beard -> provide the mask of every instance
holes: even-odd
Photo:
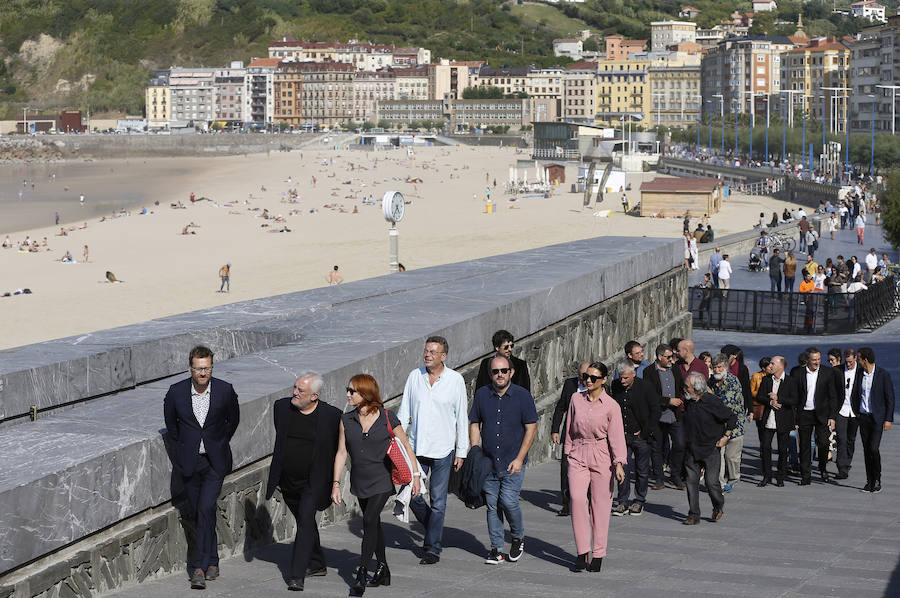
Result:
[[[725,379],[727,372],[713,372],[712,377],[717,381],[721,381]]]

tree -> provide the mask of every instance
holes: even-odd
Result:
[[[882,225],[885,236],[892,246],[896,247],[900,246],[900,172],[894,171],[888,178],[885,190],[879,195],[879,199],[882,218]]]
[[[495,86],[482,86],[480,87],[469,87],[463,90],[463,99],[502,99],[504,96],[503,90]]]
[[[375,128],[375,124],[370,121],[366,120],[368,121],[363,122],[361,126],[362,129],[367,132],[374,128]]]
[[[583,50],[587,52],[596,52],[600,50],[599,45],[597,41],[592,37],[584,41],[583,46]]]
[[[389,120],[382,119],[377,122],[377,127],[382,129],[387,130],[391,128],[392,124]]]

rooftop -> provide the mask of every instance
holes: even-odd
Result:
[[[709,192],[715,190],[720,183],[719,179],[713,178],[681,178],[657,177],[651,180],[643,182],[640,187],[640,192],[670,192],[679,193],[702,192]]]

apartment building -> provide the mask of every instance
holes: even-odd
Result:
[[[355,105],[354,98],[354,81],[356,70],[352,64],[333,62],[301,62],[300,73],[302,77],[301,108],[305,123],[314,123],[324,127],[335,127],[347,122],[353,121]]]
[[[880,4],[874,0],[863,0],[851,4],[851,16],[858,18],[863,18],[875,22],[886,22],[885,6]]]
[[[215,112],[214,121],[224,122],[231,126],[240,126],[244,121],[244,99],[245,81],[247,72],[242,61],[234,61],[226,68],[216,69],[214,75],[215,99]]]
[[[674,45],[684,42],[696,43],[696,23],[688,21],[659,21],[657,22],[651,22],[651,51],[663,51]]]
[[[215,119],[216,111],[216,89],[214,84],[215,70],[202,68],[176,68],[171,69],[169,75],[170,103],[170,120],[193,122],[195,126],[205,128],[208,123]]]
[[[396,88],[397,78],[393,72],[389,70],[371,72],[362,71],[356,73],[353,79],[353,121],[359,123],[368,121],[377,123],[377,103],[397,99]]]
[[[471,61],[451,62],[442,58],[438,63],[428,65],[428,81],[429,99],[442,99],[446,98],[461,99],[463,90],[472,85],[480,68],[484,65],[484,61]]]
[[[264,126],[271,125],[274,121],[275,106],[274,81],[274,74],[281,61],[277,58],[262,58],[253,60],[248,64],[245,83],[243,112],[245,123]]]
[[[708,51],[701,60],[701,94],[706,105],[703,110],[731,112],[749,113],[752,106],[760,105],[751,99],[755,96],[771,96],[778,99],[781,88],[781,54],[795,48],[795,43],[786,36],[756,36],[739,38],[727,38]],[[719,106],[722,101],[725,108]]]
[[[596,106],[596,123],[605,126],[619,126],[622,118],[630,118],[637,121],[645,120],[651,108],[648,74],[651,61],[647,59],[606,60],[598,60],[598,66],[596,90],[597,95]]]
[[[396,68],[393,70],[396,81],[396,99],[407,100],[411,99],[420,100],[424,100],[429,98],[428,76],[428,66],[416,66],[408,68]]]
[[[874,120],[875,131],[887,131],[896,130],[897,126],[892,127],[891,118],[900,111],[893,107],[895,90],[879,86],[896,86],[900,80],[900,16],[889,17],[887,24],[874,26],[863,29],[855,40],[848,40],[846,44],[850,50],[850,129],[856,131],[869,131]]]
[[[521,67],[501,69],[495,68],[483,67],[473,79],[472,85],[476,87],[498,87],[505,95],[520,94],[527,93],[530,85],[529,76],[535,69],[532,67]]]
[[[273,121],[299,129],[303,122],[302,99],[302,84],[303,76],[301,70],[301,63],[290,61],[279,63],[273,75],[274,108]]]
[[[166,126],[171,119],[171,114],[170,110],[171,102],[171,95],[168,82],[170,71],[166,70],[156,71],[155,77],[151,78],[148,84],[145,88],[145,116],[148,122],[148,128],[162,128]]]
[[[833,37],[812,39],[808,46],[795,48],[782,54],[781,61],[781,89],[800,93],[794,94],[792,103],[795,108],[817,120],[826,119],[830,131],[839,132],[844,130],[845,111],[845,102],[831,99],[834,96],[844,97],[844,92],[835,92],[824,88],[845,88],[849,86],[850,58],[851,52],[848,46]]]
[[[560,115],[564,121],[588,124],[593,124],[595,120],[597,94],[596,94],[598,66],[598,62],[578,62],[567,67],[562,77],[562,87],[561,110]],[[539,122],[545,122],[553,120],[545,117],[541,114],[537,114],[534,119]]]
[[[285,35],[281,40],[272,41],[268,48],[268,57],[287,61],[337,62],[351,64],[359,70],[372,71],[392,66],[413,66],[429,64],[431,60],[431,51],[424,48],[398,48],[392,44],[388,45],[367,43],[351,40],[345,43],[339,42],[313,42],[297,40]]]
[[[554,56],[559,57],[567,57],[573,60],[580,60],[583,54],[583,42],[581,39],[573,38],[560,38],[553,40],[553,44]]]
[[[451,130],[462,130],[481,129],[491,126],[501,126],[520,127],[531,123],[533,112],[531,99],[488,99],[470,100],[448,98],[444,100],[395,100],[378,103],[378,119],[402,125],[426,120],[448,122]]]
[[[605,59],[610,60],[624,60],[633,54],[645,51],[647,44],[647,39],[627,39],[623,36],[618,34],[614,34],[605,37]]]
[[[651,111],[646,117],[646,122],[655,126],[683,129],[694,125],[698,121],[701,103],[701,59],[698,53],[671,52],[666,56],[653,59],[648,70],[648,77]]]

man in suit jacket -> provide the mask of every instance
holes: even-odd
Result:
[[[881,491],[881,459],[879,450],[882,432],[890,429],[892,425],[895,405],[895,396],[892,381],[888,372],[882,368],[876,368],[874,351],[868,347],[863,347],[857,351],[858,367],[862,368],[861,375],[857,375],[854,393],[851,397],[853,411],[858,414],[859,430],[864,452],[867,481],[864,491],[876,493]]]
[[[795,411],[796,423],[798,427],[799,456],[801,475],[801,485],[809,485],[811,481],[811,439],[814,430],[818,455],[818,466],[823,483],[830,480],[826,467],[828,456],[830,431],[835,429],[835,421],[838,410],[832,369],[821,364],[821,350],[811,346],[807,351],[807,362],[804,368],[795,372],[794,378],[798,385],[799,401]]]
[[[764,376],[754,402],[765,406],[760,423],[762,478],[758,485],[762,487],[771,482],[772,456],[772,438],[777,436],[778,448],[778,465],[775,486],[783,487],[787,472],[788,450],[790,432],[794,429],[794,410],[799,402],[796,380],[785,374],[786,362],[784,356],[774,356],[771,361],[772,374]]]
[[[669,437],[670,445],[668,456],[670,484],[678,490],[683,490],[684,435],[682,421],[684,410],[684,384],[680,367],[674,366],[676,355],[669,345],[661,344],[655,348],[656,362],[644,369],[643,379],[654,391],[659,402],[660,410],[659,428],[661,433],[654,445],[651,457],[653,476],[652,488],[656,490],[663,489],[665,485],[664,474],[664,440]]]
[[[171,385],[164,399],[164,415],[168,437],[172,444],[173,464],[182,477],[187,502],[196,524],[195,543],[188,563],[191,574],[191,588],[204,589],[208,580],[216,579],[219,575],[216,528],[216,504],[225,476],[232,470],[232,455],[229,443],[239,424],[240,412],[236,394],[231,384],[212,376],[213,352],[205,346],[195,346],[189,354],[190,378]]]
[[[288,585],[288,590],[303,591],[306,576],[323,576],[327,573],[326,562],[320,544],[316,513],[327,508],[331,502],[332,478],[342,412],[333,406],[319,401],[319,393],[323,384],[321,376],[311,372],[298,377],[294,385],[292,397],[279,399],[273,405],[273,416],[276,435],[265,498],[270,499],[278,486],[286,504],[295,518],[296,526]]]
[[[476,379],[475,389],[492,384],[492,377],[490,373],[490,362],[496,356],[502,356],[508,360],[515,373],[511,383],[522,387],[531,392],[531,383],[527,363],[511,354],[514,347],[514,336],[506,330],[499,330],[492,335],[492,344],[496,353],[482,360]]]
[[[660,414],[659,403],[650,384],[637,377],[637,369],[632,360],[624,359],[617,364],[618,378],[611,383],[611,395],[621,408],[627,448],[626,478],[619,484],[617,504],[612,513],[615,517],[628,514],[638,516],[642,514],[649,485],[652,446],[660,434],[658,425]],[[628,506],[632,480],[635,485],[635,500]]]
[[[569,407],[572,395],[577,392],[581,392],[586,390],[582,383],[582,379],[588,368],[590,362],[582,362],[579,366],[577,376],[565,379],[560,397],[555,407],[551,423],[551,441],[558,446],[565,435],[566,427],[564,423]],[[570,516],[570,500],[568,484],[568,467],[566,455],[563,451],[561,461],[560,482],[562,501],[562,507],[557,516]]]

